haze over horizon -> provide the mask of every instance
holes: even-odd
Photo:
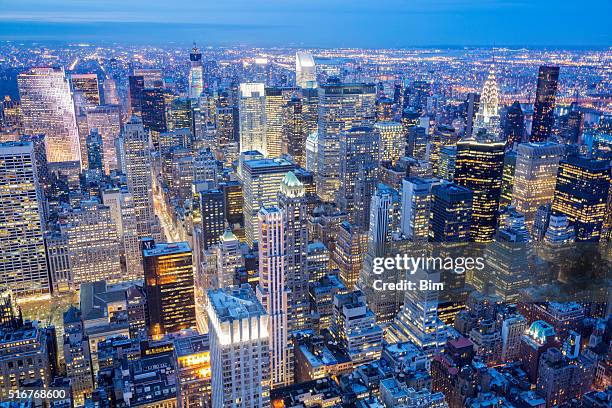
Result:
[[[58,0],[50,4],[44,0],[0,1],[0,40],[33,41],[101,41],[161,44],[171,42],[185,42],[194,40],[207,45],[338,47],[390,48],[399,47],[450,46],[500,46],[598,48],[612,46],[612,27],[607,20],[612,13],[612,3],[606,0],[592,0],[587,7],[577,7],[576,2],[547,0],[534,2],[523,0],[432,0],[425,3],[412,0],[391,0],[350,2],[346,0],[299,0],[289,3],[279,0],[232,0],[219,4],[186,0],[170,3],[157,0],[134,0],[126,3],[115,0],[102,1]]]

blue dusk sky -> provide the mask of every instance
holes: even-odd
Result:
[[[571,1],[567,0],[294,0],[14,0],[0,0],[0,40],[40,41],[45,40],[88,41],[114,41],[159,44],[174,42],[183,43],[195,40],[204,45],[352,47],[474,46],[581,47],[612,47],[612,0]]]

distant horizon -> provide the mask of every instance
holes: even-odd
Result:
[[[51,3],[43,0],[5,0],[0,16],[0,40],[29,41],[52,41],[143,44],[164,44],[196,41],[204,45],[223,46],[334,48],[394,49],[432,47],[512,47],[534,49],[606,49],[612,47],[612,27],[607,19],[612,13],[612,3],[608,0],[591,0],[577,8],[573,0],[431,0],[424,2],[413,0],[377,0],[359,1],[337,0],[295,0],[290,3],[280,0],[231,0],[221,3],[204,0],[176,0],[171,3],[158,0],[88,0],[58,0]]]

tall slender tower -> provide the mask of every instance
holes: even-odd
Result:
[[[21,109],[23,117],[24,134],[46,134],[47,157],[49,162],[81,161],[79,136],[77,126],[75,112],[69,84],[65,76],[63,68],[48,68],[38,67],[18,75],[17,79],[21,102]]]
[[[298,87],[305,88],[317,88],[316,67],[315,62],[312,55],[306,52],[296,52],[296,83]]]
[[[289,300],[289,314],[290,318],[289,325],[290,331],[306,329],[309,325],[308,317],[309,311],[308,285],[309,279],[307,267],[308,243],[307,212],[307,207],[304,184],[298,180],[293,172],[288,172],[281,183],[278,200],[280,208],[285,218],[286,250],[286,256],[287,266],[286,271],[287,285],[291,293]]]
[[[286,221],[283,212],[277,207],[261,208],[258,214],[259,226],[259,271],[260,281],[257,287],[257,297],[266,310],[269,316],[268,331],[270,338],[271,388],[286,386],[293,382],[293,351],[289,339],[289,322],[288,318],[289,302],[288,297],[290,289],[287,274],[288,261],[286,251]]]
[[[493,64],[490,69],[489,74],[484,84],[482,93],[480,97],[480,101],[478,113],[476,115],[476,129],[486,129],[487,132],[498,136],[500,132],[499,99],[499,90],[494,70]]]
[[[194,46],[190,54],[190,60],[189,83],[189,97],[193,99],[199,98],[203,91],[203,76],[202,55],[194,42]]]
[[[137,231],[139,238],[150,237],[159,237],[159,228],[153,208],[152,175],[151,172],[151,161],[149,145],[149,135],[144,129],[142,121],[139,117],[133,116],[125,125],[122,133],[123,151],[125,158],[123,170],[127,177],[127,183],[129,191],[133,197],[137,227]]]
[[[550,136],[552,128],[554,124],[554,110],[556,103],[556,93],[558,85],[559,73],[559,67],[555,66],[540,66],[539,70],[534,108],[531,136],[529,141],[534,142],[544,141]]]
[[[240,83],[239,116],[240,152],[253,150],[257,150],[261,152],[265,155],[267,151],[266,136],[266,118],[265,87],[263,83]]]
[[[285,122],[286,105],[297,93],[298,89],[294,87],[267,87],[265,90],[265,141],[267,156],[272,157],[280,157],[282,150],[283,133]]]

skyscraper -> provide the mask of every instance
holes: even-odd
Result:
[[[286,116],[287,104],[297,92],[298,88],[288,87],[265,87],[265,136],[266,156],[273,158],[280,157],[282,150],[284,129]]]
[[[465,137],[471,137],[474,132],[474,123],[476,115],[479,110],[480,100],[480,94],[476,93],[468,93],[465,103],[465,116],[464,120],[465,124]]]
[[[516,165],[513,184],[512,205],[516,210],[524,215],[527,226],[531,230],[537,210],[540,206],[551,203],[554,195],[559,162],[564,150],[563,146],[555,143],[545,142],[541,143],[527,143],[518,145]]]
[[[0,284],[5,287],[11,289],[16,297],[23,297],[44,295],[50,293],[50,285],[45,254],[45,245],[43,237],[44,222],[43,215],[43,197],[35,162],[33,146],[31,142],[9,142],[0,144],[0,204],[0,224],[5,232],[0,237]]]
[[[254,150],[258,150],[266,155],[267,150],[266,139],[266,118],[265,87],[263,83],[240,83],[239,113],[240,123],[240,152]]]
[[[336,201],[341,210],[347,213],[349,222],[366,227],[369,214],[365,207],[369,208],[365,201],[369,202],[376,187],[378,174],[380,134],[376,128],[365,127],[354,127],[340,133],[339,138],[339,175],[340,187],[337,192]]]
[[[190,53],[189,87],[189,97],[193,99],[199,98],[202,93],[204,88],[203,81],[202,55],[194,42],[194,46]]]
[[[88,282],[105,281],[112,283],[123,280],[124,276],[121,269],[119,253],[120,243],[116,226],[112,219],[109,207],[105,206],[94,200],[81,201],[80,205],[69,213],[66,224],[61,226],[62,232],[66,234],[68,242],[68,250],[72,275],[72,286],[75,290],[82,283]]]
[[[242,163],[244,207],[243,208],[246,241],[249,246],[253,247],[253,242],[258,240],[257,217],[260,208],[270,206],[274,206],[278,204],[278,194],[281,181],[289,171],[294,170],[295,166],[289,161],[282,159],[260,159],[256,160],[247,160]]]
[[[483,86],[483,90],[480,96],[479,108],[476,117],[475,125],[476,129],[486,129],[487,132],[498,136],[500,132],[499,126],[500,122],[499,109],[499,89],[495,75],[494,66],[491,66],[488,76]]]
[[[283,131],[282,148],[281,150],[283,154],[288,154],[297,165],[305,169],[306,165],[306,140],[307,136],[305,124],[302,99],[298,97],[293,97],[286,105]]]
[[[143,247],[144,285],[147,301],[149,334],[155,339],[168,334],[196,326],[194,290],[194,276],[191,249],[187,242],[167,243],[156,243],[152,240],[144,240]]]
[[[555,66],[540,66],[538,76],[531,134],[529,141],[534,142],[545,141],[551,134],[554,123],[554,110],[556,103],[556,93],[558,85],[559,73],[559,67]]]
[[[152,142],[155,147],[158,147],[159,143],[159,134],[167,131],[166,113],[166,109],[164,92],[162,89],[154,88],[147,88],[142,90],[142,105],[141,109],[142,113],[142,120],[144,128],[150,132]]]
[[[63,68],[42,68],[32,68],[26,72],[18,75],[17,79],[21,102],[21,110],[23,117],[24,133],[29,134],[46,134],[47,158],[49,162],[80,161],[80,144],[73,102],[68,82],[65,76]]]
[[[119,105],[103,105],[90,108],[86,110],[86,116],[88,128],[90,132],[95,128],[102,138],[102,142],[104,161],[104,170],[106,174],[110,174],[110,171],[118,169],[117,154],[116,155],[115,139],[120,136],[121,126],[121,111]]]
[[[309,280],[307,264],[308,246],[307,207],[304,184],[298,180],[294,173],[289,171],[280,183],[280,190],[278,198],[278,205],[284,216],[286,241],[286,284],[291,294],[289,301],[289,331],[303,330],[309,327],[309,309],[308,286]]]
[[[208,291],[209,302],[208,313],[210,332],[210,348],[212,375],[212,407],[230,408],[270,407],[270,383],[271,379],[270,352],[269,316],[264,308],[248,285],[244,285],[240,287],[224,288]]]
[[[289,339],[289,301],[288,296],[290,292],[288,285],[287,273],[286,218],[281,210],[277,207],[269,207],[260,209],[258,214],[259,226],[259,284],[257,288],[257,297],[269,315],[268,328],[270,338],[271,388],[286,386],[293,382],[293,352]]]
[[[145,84],[144,77],[139,75],[133,75],[128,77],[128,117],[137,116],[142,116],[142,100],[143,96],[142,93],[145,88]]]
[[[122,163],[124,167],[123,171],[126,175],[128,188],[133,197],[137,227],[138,238],[151,237],[155,237],[160,232],[156,217],[153,208],[152,178],[151,169],[151,161],[149,145],[149,135],[144,129],[141,119],[134,115],[124,126],[121,137],[125,159]]]
[[[603,160],[599,161],[580,156],[571,156],[560,162],[552,208],[553,214],[565,214],[574,225],[576,233],[576,241],[596,242],[600,240],[602,227],[606,214],[606,208],[610,186],[610,162]]]
[[[333,259],[339,269],[339,276],[343,283],[348,289],[353,290],[359,277],[367,250],[368,246],[368,231],[350,224],[348,221],[343,221],[338,229],[337,239],[334,248]]]
[[[472,241],[485,243],[492,241],[497,224],[497,214],[501,191],[501,183],[505,143],[496,141],[469,139],[460,140],[457,144],[457,156],[454,182],[473,191],[472,225],[470,232]]]
[[[426,179],[415,177],[409,177],[402,181],[401,231],[409,240],[416,242],[428,242],[431,204],[432,198],[431,193],[432,187],[439,183],[437,178]]]
[[[86,105],[93,106],[100,105],[101,101],[97,74],[94,73],[90,74],[70,74],[70,81],[72,85],[72,89],[75,94],[75,99],[80,97],[83,98]]]
[[[397,122],[377,122],[373,127],[378,130],[380,134],[380,155],[381,161],[390,161],[393,165],[397,163],[401,157],[405,156],[406,138],[401,123]]]
[[[525,130],[525,124],[523,111],[519,102],[515,101],[507,110],[504,126],[504,137],[508,148],[512,148],[515,143],[520,143],[523,141]]]
[[[296,85],[302,88],[316,88],[317,86],[316,66],[312,55],[309,53],[301,51],[297,51],[296,54]]]
[[[233,285],[236,269],[244,265],[244,261],[240,246],[240,241],[228,228],[219,239],[219,244],[217,248],[217,272],[216,287],[221,288],[226,288]]]
[[[375,115],[375,108],[376,88],[374,84],[345,84],[329,83],[321,86],[319,90],[319,106],[317,182],[317,195],[324,201],[330,202],[334,200],[335,193],[340,187],[339,151],[340,153],[339,139],[340,133],[353,127],[364,126],[370,126],[374,123]]]
[[[452,183],[442,183],[432,187],[431,191],[432,197],[432,201],[430,213],[430,241],[437,242],[468,242],[470,235],[470,228],[472,221],[472,211],[473,195],[471,190]]]
[[[225,230],[226,220],[225,197],[224,193],[219,189],[200,191],[200,205],[202,229],[201,228],[202,236],[201,240],[202,244],[202,249],[207,250],[218,244],[220,238],[223,234]]]

